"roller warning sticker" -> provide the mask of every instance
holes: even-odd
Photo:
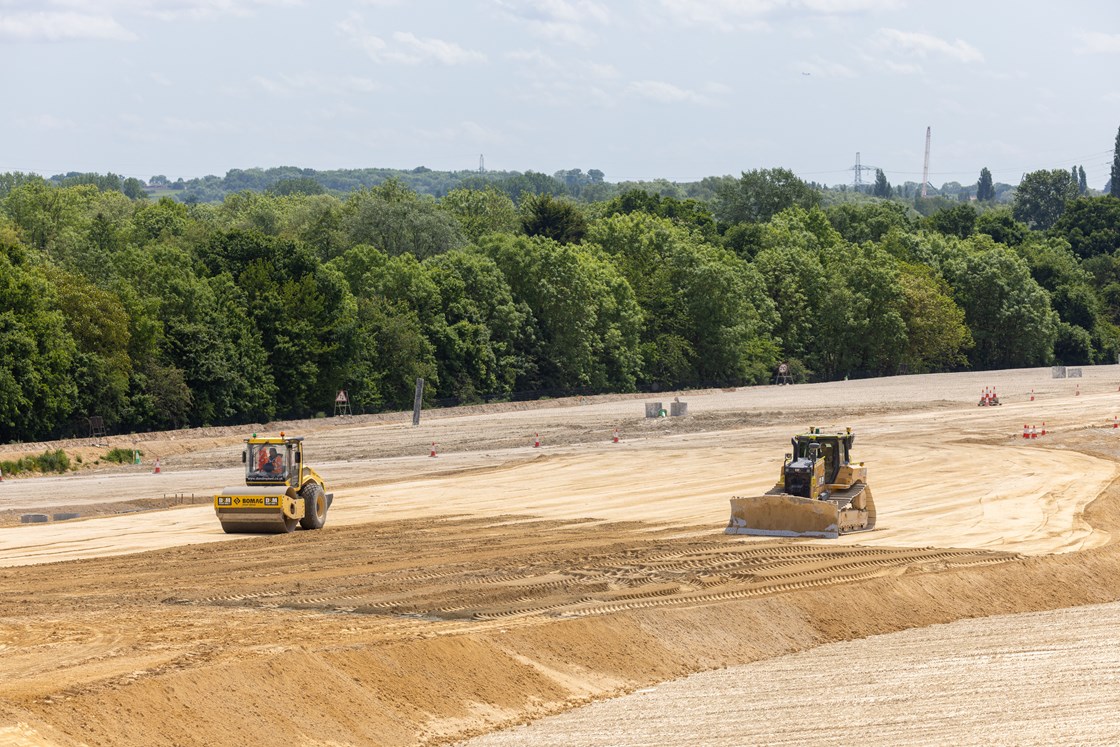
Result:
[[[215,497],[215,505],[219,507],[232,508],[249,508],[272,507],[279,507],[279,496],[236,496],[220,495]]]

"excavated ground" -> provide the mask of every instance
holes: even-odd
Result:
[[[644,420],[643,397],[610,397],[447,410],[413,428],[406,414],[107,438],[107,445],[141,448],[146,465],[108,468],[95,462],[108,448],[88,441],[0,447],[2,459],[60,446],[83,456],[83,469],[72,475],[0,482],[0,625],[0,745],[433,744],[469,737],[692,673],[767,659],[829,643],[971,617],[1053,609],[1119,600],[1120,432],[1111,426],[1120,406],[1120,368],[1096,367],[1079,381],[1049,379],[1049,369],[679,393],[691,412],[686,418]],[[729,497],[770,488],[791,434],[811,425],[855,428],[857,457],[867,460],[880,517],[877,531],[829,541],[724,536]],[[325,530],[281,536],[233,537],[221,533],[206,496],[240,479],[239,442],[250,432],[282,429],[306,434],[308,457],[336,496]],[[21,514],[81,512],[79,520],[18,525]],[[995,385],[1005,405],[977,408],[980,390]],[[1046,420],[1048,436],[1024,441],[1021,427]]]

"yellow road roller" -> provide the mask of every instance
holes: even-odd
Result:
[[[246,467],[245,485],[226,488],[214,497],[214,509],[225,533],[290,533],[298,526],[304,529],[319,529],[324,526],[327,512],[333,501],[333,494],[326,492],[323,479],[303,461],[303,437],[285,435],[282,431],[278,437],[252,437],[245,439],[242,460]]]

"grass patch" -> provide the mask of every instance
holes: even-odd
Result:
[[[61,449],[54,451],[47,450],[42,455],[25,457],[12,461],[0,461],[0,468],[6,474],[14,475],[27,472],[40,472],[44,473],[51,472],[63,473],[71,468],[70,457]]]
[[[131,464],[134,460],[134,449],[113,448],[102,458],[106,461],[122,464]],[[142,452],[138,452],[141,456]]]

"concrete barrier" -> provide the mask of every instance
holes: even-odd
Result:
[[[672,402],[670,405],[670,415],[674,417],[683,416],[687,416],[687,402]]]
[[[21,523],[46,523],[49,519],[48,515],[44,514],[23,514],[20,518]]]
[[[662,410],[662,402],[647,402],[645,405],[645,418],[655,418],[659,417]]]

